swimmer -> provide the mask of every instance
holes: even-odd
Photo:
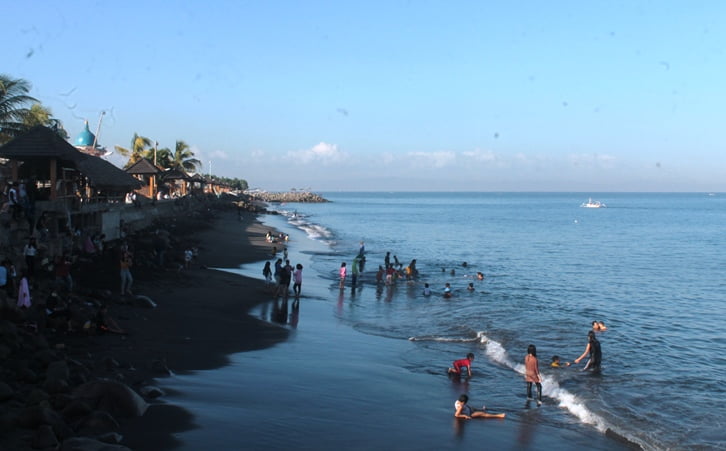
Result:
[[[473,353],[468,353],[466,358],[457,360],[452,363],[453,367],[449,368],[448,371],[449,374],[462,375],[462,369],[466,367],[468,376],[471,377],[472,375],[471,368],[471,364],[475,357]]]
[[[569,367],[570,366],[570,362],[566,362],[562,363],[559,356],[555,355],[551,357],[551,361],[550,367],[557,368]]]
[[[443,297],[446,298],[451,298],[452,296],[451,288],[450,283],[447,282],[445,285]]]
[[[599,329],[600,331],[604,331],[608,329],[607,328],[603,321],[598,321]]]
[[[469,283],[467,289],[469,291],[474,291],[475,289],[473,283]]]
[[[582,371],[590,369],[592,370],[599,371],[600,369],[602,356],[600,343],[597,339],[593,331],[588,331],[588,343],[584,351],[581,356],[574,360],[575,364],[579,363],[583,358],[589,354],[589,359]]]
[[[423,295],[426,296],[431,296],[432,292],[430,288],[428,283],[425,283],[423,291]]]
[[[455,403],[455,417],[461,419],[484,418],[505,418],[506,414],[502,413],[496,414],[491,414],[482,410],[476,410],[467,405],[468,401],[468,395],[462,394]]]
[[[592,330],[595,331],[603,331],[607,330],[607,328],[604,323],[603,321],[592,321]]]
[[[481,272],[477,272],[477,279],[479,280],[483,280],[484,278],[484,274]]]

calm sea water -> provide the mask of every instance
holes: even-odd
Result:
[[[291,224],[305,231],[311,239],[325,242],[330,251],[313,253],[312,270],[327,280],[331,297],[338,293],[337,270],[343,260],[350,264],[364,240],[367,260],[359,289],[346,288],[346,298],[353,296],[354,306],[342,305],[336,315],[359,332],[402,340],[414,339],[417,347],[400,363],[413,371],[437,371],[454,357],[467,353],[475,341],[479,346],[476,367],[491,366],[508,371],[511,378],[520,378],[527,345],[536,344],[542,368],[555,353],[570,362],[584,351],[591,320],[604,320],[610,330],[599,334],[604,356],[602,374],[593,376],[576,368],[554,371],[545,368],[544,394],[577,422],[603,432],[609,428],[651,449],[726,447],[724,427],[726,323],[726,194],[601,194],[595,197],[608,207],[597,209],[579,208],[588,196],[583,194],[485,193],[324,193],[332,203],[283,205],[279,207]],[[375,284],[374,273],[388,250],[405,265],[415,257],[421,276],[413,283],[400,282],[391,288]],[[448,301],[440,296],[445,282],[451,282],[455,295]],[[436,294],[428,299],[421,295],[423,282],[428,282]],[[486,275],[484,282],[473,278],[478,270]],[[465,289],[473,281],[475,292]]]

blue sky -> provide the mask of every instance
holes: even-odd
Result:
[[[33,83],[31,94],[52,110],[74,139],[87,118],[94,133],[102,110],[106,112],[98,139],[104,147],[128,146],[135,132],[172,149],[176,140],[185,140],[204,163],[203,172],[247,179],[251,187],[273,190],[308,187],[316,191],[343,190],[601,191],[726,191],[726,128],[724,122],[726,55],[725,1],[490,2],[180,1],[174,2],[30,1],[5,4],[0,20],[0,37],[3,43],[1,72]],[[116,165],[125,163],[117,156],[110,157]]]

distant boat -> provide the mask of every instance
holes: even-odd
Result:
[[[600,202],[601,201],[593,201],[590,197],[588,201],[589,202],[583,203],[582,202],[581,207],[586,208],[605,208],[606,206],[605,204]]]

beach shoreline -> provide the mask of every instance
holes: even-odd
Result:
[[[266,232],[254,212],[239,212],[225,204],[217,204],[212,219],[166,218],[174,243],[173,255],[180,255],[186,247],[197,247],[199,255],[188,270],[169,262],[163,270],[140,260],[141,251],[153,230],[143,230],[129,237],[130,246],[137,249],[137,264],[132,267],[134,296],[144,295],[155,304],[153,308],[130,297],[118,297],[118,270],[101,265],[95,268],[85,268],[74,276],[78,282],[76,303],[103,302],[110,305],[110,313],[127,334],[88,335],[84,333],[67,334],[41,328],[35,335],[47,345],[51,360],[63,361],[84,368],[68,388],[47,394],[50,404],[57,404],[82,382],[100,379],[118,381],[144,396],[148,406],[143,415],[129,418],[114,418],[119,423],[105,431],[117,433],[111,441],[135,450],[168,449],[177,445],[173,433],[193,427],[189,413],[163,401],[163,393],[154,389],[157,378],[199,370],[218,368],[228,364],[230,354],[272,346],[287,338],[288,330],[251,317],[246,312],[255,305],[269,299],[263,281],[212,268],[233,268],[242,263],[260,261],[271,255],[272,244],[264,240]],[[39,442],[38,421],[17,428],[20,406],[6,404],[3,412],[1,448],[20,449]],[[5,401],[10,402],[43,381],[40,373],[36,381],[8,382],[9,394],[3,394]],[[47,293],[39,288],[34,294],[34,307],[19,314],[25,316],[25,323],[43,313],[40,301]],[[77,431],[73,433],[67,430],[64,434],[56,434],[58,443],[69,437],[89,435]],[[49,444],[56,441],[48,437]]]

